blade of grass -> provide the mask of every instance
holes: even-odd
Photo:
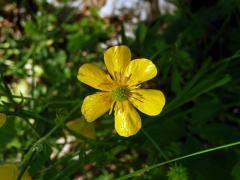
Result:
[[[173,100],[167,105],[165,109],[165,113],[169,111],[169,109],[170,109],[176,106],[176,104],[177,104],[182,101],[182,97],[186,95],[189,91],[198,81],[206,72],[208,68],[207,68],[209,64],[209,61],[207,61],[201,68],[198,72],[190,81],[185,87],[181,93]]]
[[[146,131],[142,128],[141,130],[143,133],[149,140],[157,150],[164,159],[167,160],[168,159],[166,155],[158,145],[153,138],[149,135],[147,131]]]
[[[228,83],[231,79],[231,77],[227,75],[218,81],[214,83],[211,82],[207,83],[200,84],[194,87],[191,91],[186,94],[182,95],[183,96],[179,98],[169,105],[165,108],[164,113],[165,114],[166,114],[172,111],[186,103],[201,95],[206,93],[212,90],[220,87]]]
[[[179,157],[166,161],[165,161],[161,163],[155,164],[151,166],[144,168],[141,169],[134,172],[118,178],[115,180],[123,180],[128,179],[132,177],[137,176],[144,173],[145,172],[147,172],[155,168],[157,168],[164,165],[168,164],[185,159],[196,156],[203,154],[204,154],[215,151],[232,147],[239,145],[240,145],[240,141],[237,141],[237,142],[226,144],[221,146],[213,147],[215,148],[210,148],[193,153]]]

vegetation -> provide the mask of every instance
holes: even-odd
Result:
[[[80,11],[67,5],[67,1],[61,2],[64,6],[54,6],[44,1],[27,1],[23,0],[16,3],[12,1],[0,1],[0,74],[0,108],[1,118],[5,114],[7,118],[4,125],[0,129],[0,164],[17,164],[20,172],[18,178],[27,170],[32,179],[53,180],[64,180],[81,178],[101,180],[110,179],[154,179],[185,180],[189,179],[200,180],[224,180],[229,179],[240,180],[240,93],[240,14],[240,2],[236,0],[197,1],[185,0],[170,0],[177,7],[174,13],[159,14],[146,21],[139,21],[134,26],[133,36],[128,36],[127,24],[133,16],[103,18],[98,15],[99,8],[93,5]],[[114,129],[114,116],[107,113],[92,124],[85,122],[80,110],[83,100],[86,96],[95,93],[94,89],[78,81],[77,77],[78,69],[82,64],[91,63],[104,67],[103,56],[105,49],[116,44],[123,44],[129,47],[132,53],[132,59],[140,57],[151,59],[158,69],[158,74],[154,79],[142,84],[142,88],[149,89],[157,89],[162,90],[166,98],[166,104],[159,116],[147,116],[141,113],[142,121],[142,129],[135,135],[127,138],[119,136]],[[76,123],[72,121],[78,119]]]

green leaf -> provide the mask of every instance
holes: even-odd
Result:
[[[231,174],[234,180],[240,180],[240,161],[238,161],[234,166],[232,169]]]
[[[238,128],[236,128],[236,127],[221,123],[212,123],[207,125],[203,127],[195,127],[194,126],[193,131],[198,134],[203,138],[206,139],[213,144],[222,144],[232,142],[238,140],[236,139],[240,139],[240,132]]]
[[[191,123],[193,123],[193,125],[202,125],[211,120],[214,120],[214,118],[220,110],[221,108],[221,104],[218,99],[209,99],[209,97],[201,98],[199,98],[195,103],[195,105],[192,110],[192,116]]]
[[[0,129],[0,151],[3,151],[6,147],[6,145],[12,141],[16,136],[15,124],[12,118],[8,117],[7,118],[6,122]]]

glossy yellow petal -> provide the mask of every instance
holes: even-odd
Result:
[[[109,72],[115,80],[119,80],[120,78],[120,76],[122,76],[125,70],[131,59],[131,53],[130,49],[126,46],[122,45],[120,46],[114,46],[106,50],[104,54],[104,60],[107,68]]]
[[[92,123],[87,122],[83,119],[85,118],[78,118],[80,119],[73,120],[66,123],[66,126],[72,131],[83,136],[91,139],[95,139],[96,138],[96,134],[94,124]]]
[[[148,115],[153,116],[160,114],[165,104],[165,99],[164,95],[160,90],[146,89],[137,89],[131,91],[131,95],[129,99],[136,108],[142,112]]]
[[[6,115],[4,113],[0,113],[0,128],[5,124],[6,120]]]
[[[125,71],[124,75],[127,80],[127,84],[130,86],[139,84],[145,81],[149,80],[153,78],[157,75],[157,69],[155,65],[150,60],[142,58],[143,59],[136,59],[131,61],[127,67]]]
[[[84,100],[81,109],[81,111],[85,118],[88,122],[91,122],[95,120],[105,113],[109,110],[111,106],[112,100],[110,92],[99,92],[97,93],[92,95],[86,96]]]
[[[1,165],[0,168],[0,179],[3,180],[16,180],[18,176],[18,175],[20,172],[18,168],[15,164],[3,164],[5,165]],[[29,174],[27,173],[29,172],[25,172],[21,179],[22,180],[31,180],[31,178]]]
[[[109,75],[107,74],[96,65],[92,64],[83,64],[79,69],[77,77],[80,81],[92,87],[97,89],[106,91],[110,91],[112,86],[112,81]]]
[[[129,101],[125,100],[127,101],[119,102],[117,102],[115,108],[115,128],[117,132],[120,136],[128,137],[133,135],[137,133],[140,130],[141,126],[141,119],[138,113]]]

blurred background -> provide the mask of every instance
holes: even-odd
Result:
[[[0,112],[7,115],[6,123],[0,128],[0,164],[11,163],[17,163],[20,169],[26,167],[32,179],[61,180],[78,180],[87,179],[108,180],[127,175],[137,170],[184,155],[205,149],[240,141],[240,60],[240,0],[204,0],[200,1],[188,0],[133,0],[129,1],[119,0],[0,0]],[[143,84],[142,87],[162,90],[166,97],[166,105],[160,116],[148,117],[142,114],[143,129],[135,136],[128,138],[119,137],[114,130],[114,123],[113,116],[107,114],[91,124],[85,123],[80,114],[81,103],[84,97],[96,91],[92,88],[79,82],[76,77],[78,69],[83,63],[94,63],[104,68],[103,53],[106,48],[121,44],[127,45],[131,49],[133,58],[144,57],[152,60],[158,68],[158,74],[156,78]],[[206,180],[240,180],[240,146],[216,151],[167,164],[133,177],[133,179]],[[47,137],[36,146],[32,145],[42,137]],[[29,161],[26,161],[28,155],[34,148],[34,152]],[[51,134],[47,135],[53,127],[57,127]]]

